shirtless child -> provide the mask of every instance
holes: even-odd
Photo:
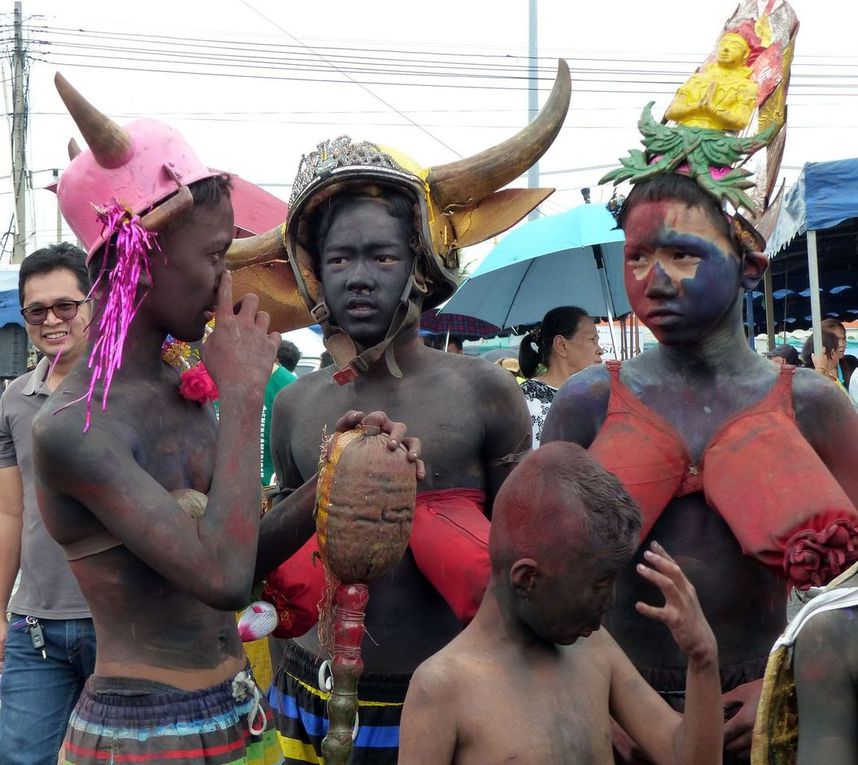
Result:
[[[301,378],[277,396],[272,423],[273,458],[283,491],[299,486],[318,468],[318,432],[333,425],[340,410],[384,408],[393,417],[404,419],[424,443],[425,478],[419,487],[409,548],[393,572],[374,581],[366,618],[367,639],[361,648],[365,667],[359,686],[359,725],[350,764],[383,765],[397,761],[399,718],[412,671],[450,641],[478,609],[489,576],[488,519],[496,491],[531,440],[529,415],[517,384],[507,372],[480,359],[433,350],[420,343],[418,322],[421,311],[439,304],[455,290],[458,248],[511,226],[551,192],[537,189],[496,189],[515,179],[540,156],[560,129],[569,100],[569,69],[561,62],[554,89],[539,116],[510,141],[450,165],[422,169],[403,156],[370,143],[342,137],[322,143],[302,159],[294,185],[284,234],[298,285],[313,315],[318,317],[338,365]],[[319,763],[326,722],[322,652],[316,624],[325,581],[314,540],[267,577],[266,596],[279,607],[281,637],[297,637],[286,648],[269,697],[288,763]],[[283,232],[276,229],[257,243],[283,241]],[[260,262],[248,253],[245,262]]]
[[[632,734],[653,763],[721,764],[723,719],[716,642],[690,583],[667,552],[654,542],[637,569],[639,576],[657,586],[666,597],[664,607],[636,603],[636,611],[665,625],[688,658],[686,714],[676,713],[651,689],[607,632],[599,630],[601,618],[611,604],[616,576],[629,561],[638,542],[641,518],[638,508],[616,479],[576,445],[552,443],[530,454],[508,479],[496,497],[490,540],[492,580],[474,620],[454,641],[419,667],[410,685],[402,717],[399,765],[488,765],[510,761],[558,765],[612,762],[611,717]]]
[[[255,295],[246,295],[235,308],[224,256],[234,237],[229,178],[205,167],[177,132],[150,119],[120,127],[101,114],[60,78],[57,86],[90,147],[75,158],[59,183],[62,212],[86,247],[93,284],[94,317],[86,356],[96,364],[77,363],[46,403],[34,422],[33,441],[39,503],[47,529],[62,547],[93,615],[98,644],[95,670],[71,716],[64,750],[68,765],[120,761],[274,765],[283,761],[269,712],[248,670],[233,611],[248,604],[255,565],[269,569],[302,545],[313,529],[314,477],[269,513],[259,542],[259,425],[264,391],[279,340]],[[160,353],[166,334],[187,342],[199,340],[214,313],[218,324],[204,347],[205,367],[219,388],[220,421],[206,397],[191,397]],[[362,415],[353,413],[337,424],[352,427]]]

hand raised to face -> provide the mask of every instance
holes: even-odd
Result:
[[[230,272],[224,272],[219,283],[216,311],[216,327],[203,346],[203,357],[206,367],[217,384],[222,396],[231,389],[263,391],[271,372],[281,338],[278,332],[268,332],[270,317],[265,311],[258,311],[258,297],[252,293],[245,294],[238,303],[233,304],[232,279]]]

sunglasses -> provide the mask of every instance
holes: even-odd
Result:
[[[62,321],[70,321],[77,315],[80,306],[87,302],[88,299],[77,300],[65,299],[48,306],[34,305],[23,308],[20,312],[26,322],[31,325],[42,325],[47,319],[48,311],[53,311],[56,318]]]

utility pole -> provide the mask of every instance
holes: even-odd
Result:
[[[534,120],[538,112],[538,76],[537,57],[538,44],[537,25],[537,0],[529,0],[529,37],[528,46],[529,66],[528,117],[529,122]],[[537,161],[528,169],[528,188],[539,188],[539,169]],[[535,209],[528,214],[528,221],[539,217],[539,212]]]
[[[15,199],[16,223],[12,259],[12,263],[20,263],[24,259],[26,252],[26,180],[27,176],[25,147],[27,118],[25,94],[27,85],[26,59],[23,41],[21,0],[15,0],[14,9],[13,91],[12,140],[12,176]]]

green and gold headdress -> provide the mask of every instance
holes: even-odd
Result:
[[[652,115],[653,101],[646,106],[638,123],[644,150],[631,150],[628,156],[620,160],[622,166],[605,175],[599,183],[630,181],[633,185],[666,173],[682,173],[694,178],[701,187],[722,203],[728,203],[737,210],[743,206],[755,216],[766,207],[776,180],[784,145],[786,126],[786,95],[798,24],[795,14],[786,0],[766,0],[760,10],[760,0],[745,0],[727,22],[714,50],[697,71],[680,87],[660,123]],[[765,166],[755,174],[743,166],[750,156],[765,147],[767,151]],[[756,187],[755,199],[747,192]],[[756,114],[755,129],[750,128]]]

